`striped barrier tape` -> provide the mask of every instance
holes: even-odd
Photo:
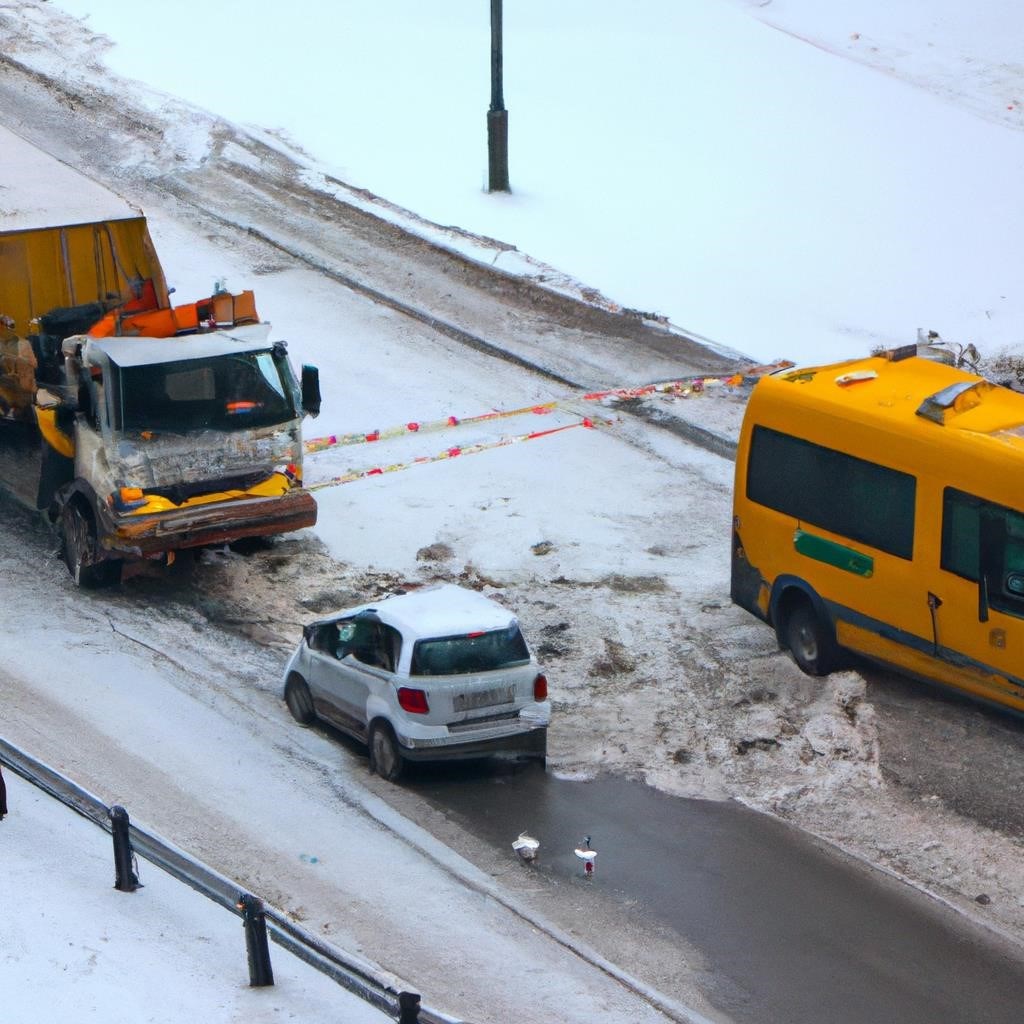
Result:
[[[729,375],[718,377],[701,375],[634,387],[629,387],[593,392],[580,396],[586,400],[602,400],[607,398],[630,399],[658,393],[686,396],[703,393],[709,387],[723,386],[735,388],[747,383],[752,383],[762,376],[793,367],[795,364],[787,360],[781,360],[775,363],[749,367]]]
[[[410,462],[390,464],[359,471],[352,471],[326,480],[313,482],[306,485],[307,490],[313,491],[354,481],[410,468],[414,466],[436,462],[507,446],[519,442],[545,437],[579,427],[594,429],[595,421],[587,416],[580,421],[544,430],[534,431],[510,437],[506,437],[490,442],[481,442],[466,446],[451,447],[433,456],[418,457]]]
[[[765,374],[793,366],[788,360],[773,364],[753,367],[724,377],[701,375],[641,386],[618,388],[592,392],[571,398],[508,410],[494,410],[468,417],[451,416],[431,421],[414,421],[385,429],[313,438],[304,442],[305,454],[313,454],[338,447],[374,442],[415,433],[435,432],[446,429],[529,414],[543,415],[565,407],[575,401],[601,401],[609,399],[627,400],[654,394],[668,394],[683,397],[704,393],[707,388],[719,386],[738,387]]]
[[[453,415],[433,421],[419,422],[415,421],[385,429],[368,432],[326,436],[307,440],[304,445],[306,454],[312,454],[333,448],[356,444],[373,442],[414,433],[423,433],[524,415],[530,413],[541,415],[554,411],[561,403],[557,401],[510,410],[495,410],[469,417],[457,417]]]

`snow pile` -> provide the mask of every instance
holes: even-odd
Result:
[[[542,626],[540,652],[549,656],[555,678],[565,681],[557,694],[552,731],[555,769],[578,775],[608,770],[644,778],[651,784],[676,795],[715,798],[743,796],[767,807],[790,795],[827,799],[836,788],[846,792],[879,785],[878,750],[872,706],[865,701],[863,678],[847,672],[821,680],[808,678],[777,650],[771,632],[708,594],[694,619],[682,620],[678,600],[657,578],[643,581],[611,581],[608,589],[577,595],[575,612],[597,616],[599,640],[581,649],[568,649],[559,623]],[[621,589],[626,582],[634,594],[647,590],[646,600],[630,599]],[[662,631],[672,639],[664,646],[650,641]]]

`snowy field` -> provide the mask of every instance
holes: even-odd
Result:
[[[836,359],[913,339],[919,326],[991,351],[1019,342],[1021,211],[1013,197],[1024,161],[1016,72],[1006,49],[1021,17],[1005,0],[975,8],[918,0],[825,12],[809,0],[654,2],[636,8],[610,3],[506,3],[505,100],[511,112],[512,196],[484,194],[488,35],[485,3],[450,2],[442,26],[424,5],[388,0],[371,6],[295,0],[290,18],[266,27],[278,5],[220,3],[223,35],[195,44],[210,7],[183,0],[174,15],[117,0],[0,2],[0,14],[16,14],[26,38],[69,39],[34,59],[51,73],[93,86],[112,71],[146,83],[135,98],[173,118],[178,96],[304,152],[311,176],[330,172],[347,183],[431,221],[495,240],[467,239],[498,265],[533,274],[539,261],[611,303],[650,312],[755,358]],[[395,437],[386,447],[353,446],[308,463],[311,482],[431,456],[431,462],[323,490],[316,534],[298,539],[300,557],[226,561],[206,601],[239,612],[259,644],[249,673],[222,671],[211,704],[256,708],[257,726],[298,747],[312,793],[335,755],[280,717],[275,663],[316,601],[344,603],[346,587],[382,588],[412,577],[462,577],[506,597],[557,668],[556,769],[583,776],[600,766],[641,776],[672,793],[717,797],[735,795],[792,818],[963,903],[985,888],[1004,927],[1024,933],[1020,852],[1012,842],[886,792],[879,774],[873,712],[856,675],[813,684],[776,653],[770,632],[727,604],[727,532],[731,468],[722,460],[622,422],[611,403],[596,409],[543,380],[508,371],[376,310],[305,270],[274,266],[245,242],[231,252],[165,207],[149,211],[158,248],[182,299],[205,293],[214,279],[256,288],[261,311],[287,332],[295,361],[317,361],[325,372],[325,412],[306,432],[328,435],[556,402],[558,408],[454,432]],[[103,733],[121,702],[111,665],[133,680],[137,665],[119,661],[118,628],[174,651],[183,629],[195,643],[168,689],[144,676],[130,712],[137,759],[156,749],[197,788],[213,776],[229,802],[238,765],[222,752],[216,716],[196,764],[190,736],[150,713],[162,701],[191,714],[178,698],[231,659],[202,646],[203,619],[151,622],[144,590],[128,589],[83,624],[69,614],[48,674],[31,684],[46,701],[66,700],[73,664],[83,700],[75,721]],[[51,626],[46,596],[62,577],[34,581],[33,614],[4,620],[26,637],[8,666],[29,679]],[[737,405],[725,393],[691,400],[700,416],[734,424]],[[442,453],[531,434],[539,425],[564,431],[456,459]],[[206,142],[183,117],[173,141],[201,162]],[[150,820],[171,830],[176,822],[156,779]],[[81,17],[98,36],[81,40],[61,27],[62,10]],[[26,948],[49,940],[49,919],[26,923]],[[5,992],[31,957],[0,963]],[[249,993],[232,990],[220,1020],[246,1008]],[[224,731],[243,748],[245,731],[230,711]],[[468,947],[501,924],[487,921],[462,937]],[[116,634],[97,647],[84,639],[98,623]],[[644,633],[670,638],[637,659]],[[274,817],[283,836],[296,827],[288,808]],[[62,829],[50,828],[56,855],[69,856]],[[26,703],[16,724],[28,731],[38,709]],[[551,984],[550,1000],[588,978]],[[71,737],[41,734],[37,741],[60,748]],[[352,930],[376,909],[358,904]],[[611,425],[581,426],[584,416],[606,417]]]
[[[500,240],[627,307],[650,312],[758,360],[842,358],[913,340],[919,327],[993,353],[1020,342],[1024,299],[1020,283],[1024,211],[1014,200],[1024,163],[1024,87],[1013,51],[1021,14],[1013,0],[868,2],[824,6],[809,0],[649,0],[639,7],[607,0],[514,0],[504,8],[504,98],[509,111],[511,195],[487,195],[485,114],[490,98],[489,5],[481,0],[447,0],[440,18],[437,6],[400,0],[365,3],[294,0],[286,18],[270,0],[223,0],[215,6],[221,37],[197,51],[194,27],[207,19],[209,4],[180,0],[173,16],[127,0],[61,0],[27,6],[46,19],[52,6],[70,12],[112,41],[98,40],[86,58],[237,122],[263,129],[307,152],[313,166],[435,222]],[[519,266],[518,254],[494,250],[495,265]]]

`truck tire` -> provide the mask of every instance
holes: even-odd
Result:
[[[61,511],[61,530],[64,561],[76,585],[83,588],[91,589],[117,584],[120,580],[122,563],[117,560],[97,560],[97,548],[95,523],[91,512],[79,501],[71,501]]]

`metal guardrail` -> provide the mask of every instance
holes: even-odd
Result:
[[[357,997],[399,1020],[405,1020],[400,998],[403,994],[391,980],[383,976],[375,966],[327,942],[290,920],[278,909],[264,905],[268,933],[275,943],[327,976]],[[237,916],[242,916],[239,904],[240,895],[246,892],[244,887],[148,830],[133,823],[128,827],[131,846],[135,853]],[[100,799],[52,768],[0,737],[0,763],[106,831],[112,833],[111,808]],[[417,1019],[422,1024],[469,1024],[432,1008],[420,1005]]]

